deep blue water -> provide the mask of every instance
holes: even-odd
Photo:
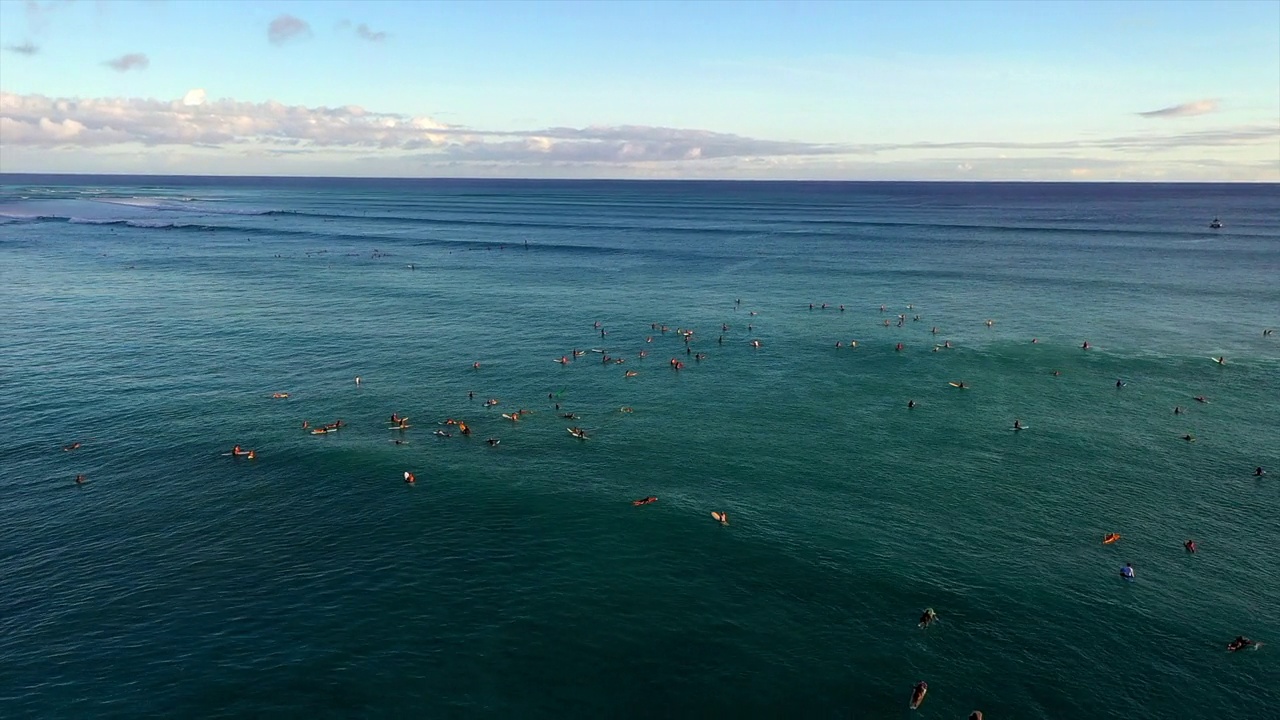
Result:
[[[1280,708],[1280,339],[1262,332],[1280,325],[1280,187],[1269,185],[606,182],[2,176],[0,191],[0,415],[16,421],[0,441],[0,717],[891,717],[903,713],[915,681],[931,687],[918,716],[1012,718],[1275,717]],[[1223,646],[1239,633],[1264,641],[1261,650],[1228,654]],[[338,418],[348,427],[319,437],[300,428]],[[255,461],[223,456],[235,443],[258,451]],[[388,430],[392,411],[411,416],[409,431]],[[942,619],[924,632],[915,623],[925,606]],[[474,435],[462,438],[445,418],[466,420]],[[1126,561],[1138,568],[1133,584],[1117,576]],[[687,354],[677,329],[695,330]]]

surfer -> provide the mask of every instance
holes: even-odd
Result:
[[[1055,378],[1061,375],[1061,372],[1058,370],[1054,370],[1052,374]]]
[[[935,325],[931,330],[931,334],[937,334],[938,330],[938,329]]]
[[[916,405],[915,401],[913,399],[909,400],[909,401],[907,405],[908,409],[913,409]]]
[[[1117,533],[1107,533],[1104,537],[1103,544],[1110,544],[1115,542],[1119,540],[1121,536]]]
[[[1123,579],[1130,580],[1135,580],[1135,573],[1134,569],[1130,563],[1126,563],[1120,571],[1120,574]]]
[[[1260,466],[1255,468],[1254,475],[1256,477],[1261,477],[1266,475],[1266,471]]]
[[[474,362],[473,361],[472,369],[478,370],[480,368],[480,364],[478,361]]]
[[[404,473],[404,482],[408,484],[413,484],[416,482],[416,478],[414,474],[406,471]]]
[[[1194,540],[1189,539],[1184,543],[1184,547],[1187,552],[1193,554],[1197,552],[1197,546]]]
[[[360,376],[356,376],[354,380],[357,386],[361,385],[361,380]]]
[[[248,460],[253,460],[257,458],[256,452],[255,448],[248,451],[246,456]]]
[[[1226,646],[1228,651],[1235,652],[1245,648],[1258,645],[1258,643],[1244,636],[1236,636],[1238,637]]]
[[[284,392],[277,392],[272,394],[272,399],[285,399],[289,398],[289,394]]]
[[[1091,345],[1088,341],[1084,341],[1081,347],[1083,350],[1087,350],[1091,349]]]
[[[400,439],[393,439],[392,442],[397,445],[402,445],[407,444],[407,441]]]
[[[632,501],[633,506],[639,506],[643,505],[650,504],[657,501],[659,499],[655,496],[650,496],[645,498]]]
[[[918,625],[921,628],[926,628],[937,619],[937,613],[931,608],[926,608],[919,620]]]
[[[490,446],[497,446],[500,442],[500,440],[496,438],[487,438],[486,441]]]
[[[894,350],[899,352],[903,350],[903,344],[899,342],[900,343],[897,343]]]
[[[1215,358],[1215,362],[1221,365],[1225,365],[1225,356],[1219,356],[1221,357]]]
[[[1172,410],[1175,415],[1179,415],[1184,413],[1184,410],[1179,406],[1174,406],[1176,407]]]
[[[926,695],[928,689],[927,682],[921,681],[914,686],[912,691],[910,705],[911,709],[916,709],[923,701]]]
[[[1196,401],[1203,404],[1208,404],[1209,400],[1203,395],[1199,395],[1192,398]]]
[[[1015,419],[1013,426],[1013,430],[1017,431],[1023,429],[1023,427],[1019,419]]]
[[[718,512],[713,511],[711,514],[713,518],[717,520],[721,525],[728,525],[727,513],[722,511]]]
[[[968,716],[968,720],[984,720],[983,712],[975,710]]]
[[[432,433],[437,436],[447,438],[451,438],[452,434],[442,430],[436,430]],[[398,444],[404,441],[396,440],[397,444]]]
[[[309,421],[305,420],[304,420],[302,424],[302,429],[306,430],[310,427],[309,425]]]
[[[67,452],[76,450],[81,447],[81,442],[77,441],[67,445],[63,446],[62,450]]]
[[[1195,441],[1195,437],[1191,434],[1188,434],[1181,436],[1181,440],[1182,439],[1188,442],[1193,442]]]
[[[1121,388],[1125,386],[1125,384],[1121,379],[1117,379],[1115,386],[1118,388]]]

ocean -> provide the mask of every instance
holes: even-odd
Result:
[[[138,717],[939,718],[1189,718],[1280,717],[1280,338],[1263,332],[1280,326],[1280,189],[1275,185],[479,181],[0,175],[0,414],[14,424],[0,438],[0,716],[8,718]],[[1263,641],[1257,652],[1224,650],[1237,634]],[[930,691],[915,714],[906,705],[917,681]],[[310,429],[340,419],[341,430],[316,436]],[[410,417],[408,430],[390,427],[392,412]],[[916,627],[926,606],[940,621]],[[256,459],[226,455],[238,444]]]

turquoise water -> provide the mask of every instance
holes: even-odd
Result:
[[[903,714],[914,682],[930,683],[919,717],[1058,718],[1266,717],[1280,709],[1280,338],[1261,333],[1280,324],[1280,193],[1274,185],[1105,185],[481,182],[3,176],[0,196],[0,414],[16,421],[0,442],[0,715],[7,717],[161,716],[688,717],[885,717]],[[467,420],[474,436],[433,437],[445,417]],[[1264,641],[1259,652],[1224,652],[1239,633]],[[621,366],[590,352],[564,367],[553,360],[576,350],[605,349]],[[300,429],[339,418],[349,427],[321,437]],[[235,444],[258,450],[256,461],[222,456]],[[411,416],[406,433],[386,429],[392,411]],[[925,632],[915,626],[925,606],[942,620]],[[694,361],[675,330],[693,328]],[[1136,583],[1118,579],[1123,562],[1137,567]],[[564,432],[571,423],[589,430],[585,443]],[[532,410],[516,425],[500,414]]]

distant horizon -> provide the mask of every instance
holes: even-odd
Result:
[[[11,173],[168,175],[178,170],[223,177],[385,177],[980,182],[1280,182],[1280,3],[1243,0],[1154,4],[1136,1],[791,2],[787,3],[498,1],[342,4],[267,0],[252,4],[0,0],[0,171]]]
[[[325,181],[335,180],[456,182],[584,183],[591,182],[616,183],[669,183],[711,184],[718,183],[771,184],[939,184],[962,185],[1280,185],[1280,181],[1256,180],[1203,181],[1189,180],[1012,180],[978,179],[922,180],[763,178],[647,178],[557,177],[553,178],[441,176],[418,177],[321,175],[252,175],[206,174],[118,173],[32,172],[0,172],[0,185],[6,178],[111,178],[134,179],[169,179],[182,178],[208,180],[280,180]]]

